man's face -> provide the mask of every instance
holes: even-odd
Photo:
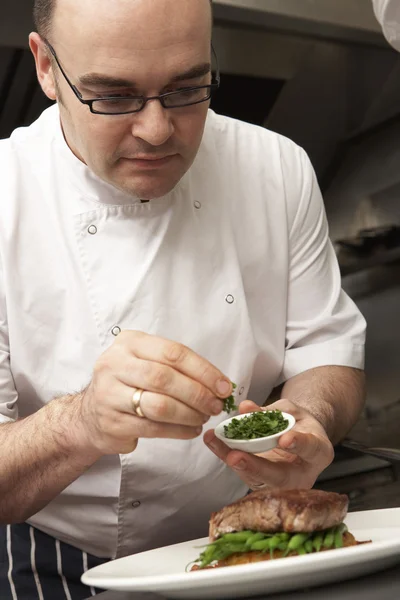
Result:
[[[207,67],[210,63],[211,20],[208,0],[110,0],[58,0],[50,38],[63,69],[85,99],[108,96],[156,95],[188,87],[210,84],[211,74]],[[53,63],[60,103],[61,119],[65,137],[72,151],[99,177],[124,192],[145,199],[153,199],[167,194],[175,187],[194,161],[202,138],[209,102],[181,108],[164,109],[158,100],[150,101],[142,111],[136,114],[107,116],[92,114],[87,106],[80,103],[60,73],[57,66]]]

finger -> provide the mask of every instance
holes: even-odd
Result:
[[[327,437],[323,437],[310,433],[305,433],[294,429],[282,436],[279,440],[279,448],[286,451],[296,454],[300,458],[307,463],[316,463],[325,465],[323,468],[327,467],[332,461],[334,457],[334,450],[332,445]]]
[[[123,440],[130,439],[150,438],[186,440],[194,439],[202,434],[202,426],[194,427],[156,422],[125,413],[114,413],[114,418],[110,419],[107,423],[103,422],[102,427],[105,433],[115,439]]]
[[[133,356],[125,355],[123,359],[119,357],[117,369],[115,376],[121,382],[128,387],[135,388],[173,398],[188,406],[193,410],[208,416],[221,414],[223,407],[223,401],[218,398],[207,388],[169,366],[151,361],[139,359]]]
[[[184,425],[192,427],[201,426],[208,422],[210,417],[192,409],[186,405],[170,397],[145,391],[141,396],[140,405],[142,412],[146,418],[157,422]],[[130,393],[132,389],[128,388]]]
[[[141,332],[126,331],[121,333],[118,337],[118,342],[126,344],[132,354],[143,360],[156,362],[168,366],[194,380],[205,387],[217,397],[224,399],[230,396],[232,392],[232,385],[229,379],[218,369],[208,361],[187,347],[182,344],[159,337],[154,336]]]
[[[206,431],[203,437],[204,442],[217,457],[226,462],[228,455],[232,450],[227,446],[220,440],[216,437],[213,429],[209,429],[211,430]]]
[[[282,463],[271,463],[267,458],[263,458],[243,452],[229,449],[223,442],[216,437],[213,430],[209,430],[204,434],[203,439],[205,443],[216,456],[226,463],[229,467],[233,469],[236,473],[250,488],[255,489],[266,486],[277,487],[284,487],[287,485],[289,473],[288,469],[289,465]]]
[[[265,458],[260,457],[253,455],[249,455],[243,452],[233,451],[228,456],[226,462],[229,467],[233,469],[236,473],[250,488],[254,490],[266,487],[276,487],[283,488],[292,487],[289,484],[291,471],[294,467],[290,464],[286,463],[274,463]]]
[[[257,412],[263,410],[258,405],[253,402],[249,400],[243,400],[239,405],[239,410],[240,414],[244,414],[252,412]]]

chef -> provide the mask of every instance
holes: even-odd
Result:
[[[400,51],[400,3],[396,0],[372,0],[375,14],[382,27],[383,32],[387,40],[396,50]]]
[[[85,569],[110,559],[205,535],[210,513],[253,490],[271,486],[309,488],[333,459],[333,446],[353,426],[363,408],[365,320],[343,290],[316,177],[304,151],[289,140],[267,130],[215,114],[208,106],[221,81],[211,49],[212,14],[209,0],[35,0],[36,31],[29,38],[41,88],[55,103],[29,128],[19,129],[0,144],[0,539],[0,587],[3,599],[85,598],[89,593],[79,582]],[[227,417],[222,406],[233,390],[236,383],[235,400],[243,414],[264,405],[272,389],[283,383],[281,399],[272,406],[295,415],[296,427],[281,438],[279,449],[260,457],[230,450],[214,436],[214,427]]]

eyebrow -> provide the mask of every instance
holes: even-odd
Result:
[[[122,78],[116,78],[95,73],[89,73],[79,78],[79,82],[81,86],[98,87],[96,86],[119,88],[136,88],[137,86],[134,81]],[[211,63],[204,63],[191,68],[187,71],[173,77],[170,83],[174,83],[187,80],[196,79],[205,76],[211,72]]]

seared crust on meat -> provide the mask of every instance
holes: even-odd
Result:
[[[209,533],[210,541],[214,541],[224,534],[245,530],[249,530],[267,533],[284,532],[292,533],[321,531],[333,527],[342,523],[347,513],[348,505],[348,496],[335,493],[316,490],[294,490],[266,489],[254,492],[216,512],[211,515]]]

